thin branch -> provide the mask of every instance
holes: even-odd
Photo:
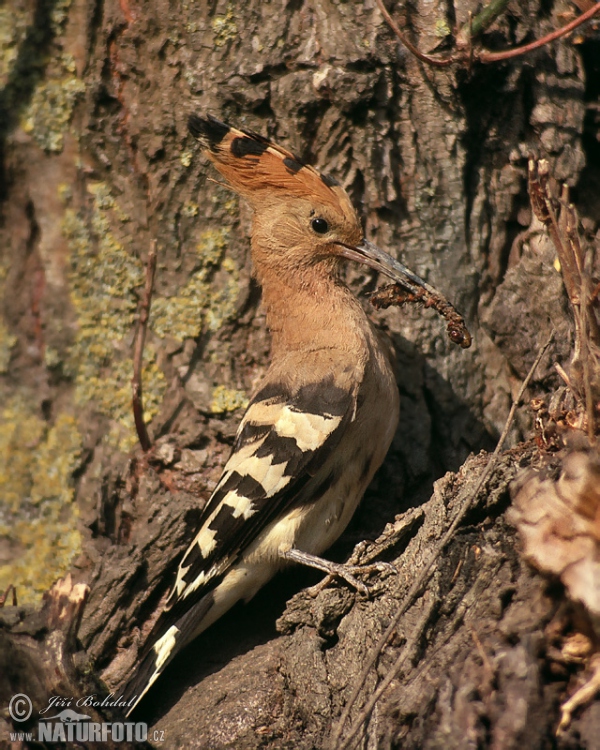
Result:
[[[408,40],[392,18],[386,8],[382,0],[376,0],[378,6],[387,23],[405,47],[416,57],[423,62],[434,67],[445,67],[454,63],[454,58],[442,59],[432,57],[423,53]]]
[[[473,12],[469,11],[469,19],[468,23],[469,27],[468,48],[468,71],[470,76],[472,69],[474,56],[473,37],[473,18],[472,13]]]
[[[523,55],[533,51],[568,34],[585,22],[600,12],[600,2],[560,29],[556,30],[533,42],[516,48],[499,52],[490,52],[484,50],[474,54],[470,46],[472,38],[488,26],[502,11],[506,4],[506,0],[494,0],[460,31],[456,39],[456,44],[460,51],[459,54],[445,58],[434,57],[423,53],[407,39],[387,10],[382,0],[375,0],[385,20],[401,42],[413,55],[423,62],[434,67],[446,67],[453,64],[468,62],[474,57],[477,61],[485,64],[502,61]]]
[[[579,284],[577,291],[577,299],[571,299],[576,323],[578,358],[574,354],[573,363],[579,361],[581,365],[581,379],[584,396],[588,438],[591,444],[595,444],[596,428],[594,397],[591,381],[590,362],[593,355],[590,346],[592,340],[598,340],[598,330],[594,331],[596,320],[592,307],[591,282],[590,274],[586,273],[585,253],[581,245],[578,232],[578,218],[574,207],[568,200],[568,188],[565,184],[564,191],[565,199],[561,215],[563,219],[564,231],[571,254],[577,268]]]
[[[410,634],[402,645],[402,649],[401,654],[393,666],[394,678],[397,676],[404,663],[421,639],[426,628],[431,619],[432,614],[436,607],[436,603],[433,596],[430,601],[426,602],[423,614],[417,624],[411,630]],[[357,733],[361,730],[369,715],[364,716],[362,711],[355,725]],[[340,746],[340,750],[351,745],[350,744],[355,737],[354,735],[349,735]]]
[[[586,12],[563,27],[531,43],[513,49],[500,52],[481,52],[478,57],[479,61],[483,63],[491,63],[505,60],[529,53],[569,33],[586,21],[590,19],[595,15],[600,12],[600,1]]]
[[[554,339],[555,333],[554,328],[548,339],[539,352],[524,381],[512,406],[497,445],[480,478],[474,491],[466,500],[419,575],[409,590],[403,602],[385,631],[367,658],[366,663],[341,717],[332,734],[332,746],[338,750],[346,750],[370,715],[376,703],[397,675],[405,659],[405,653],[403,649],[396,661],[363,708],[357,720],[351,727],[343,741],[339,742],[344,726],[366,680],[370,671],[390,637],[395,630],[401,618],[413,603],[422,587],[428,580],[431,569],[453,536],[457,528],[489,479],[495,468],[518,407],[528,386],[541,360]]]
[[[17,606],[17,593],[16,588],[13,584],[9,584],[5,591],[0,597],[0,608],[3,608],[8,598],[8,594],[12,592],[12,606],[15,607]]]
[[[152,445],[148,433],[144,417],[144,413],[142,393],[142,374],[143,352],[150,310],[156,263],[156,241],[152,240],[147,260],[144,294],[140,308],[139,323],[135,341],[134,360],[134,370],[132,380],[132,403],[135,425],[141,447],[144,452],[148,451]]]

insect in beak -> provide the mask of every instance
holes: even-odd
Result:
[[[379,290],[370,296],[372,303],[377,307],[386,307],[392,304],[402,304],[408,301],[419,302],[438,311],[448,322],[448,334],[451,340],[463,348],[468,348],[471,344],[471,337],[461,316],[444,296],[398,261],[364,238],[360,245],[354,246],[338,243],[341,249],[340,256],[358,262],[386,275],[394,281],[396,286]],[[409,295],[402,293],[397,287],[402,287]]]

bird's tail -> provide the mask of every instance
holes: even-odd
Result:
[[[138,665],[132,677],[128,682],[123,693],[124,700],[127,705],[126,716],[130,715],[151,687],[178,652],[192,640],[199,631],[202,622],[214,604],[214,599],[211,591],[203,597],[187,612],[179,617],[172,611],[165,611],[160,617],[148,638],[148,644]]]

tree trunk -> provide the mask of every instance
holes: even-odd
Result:
[[[475,485],[500,434],[516,392],[553,328],[556,332],[527,393],[550,403],[563,384],[554,363],[569,369],[576,330],[553,247],[529,207],[527,157],[544,156],[555,179],[570,186],[588,240],[593,241],[600,220],[599,71],[600,43],[593,23],[531,54],[492,64],[465,61],[440,69],[420,62],[397,40],[374,1],[151,3],[69,0],[12,1],[0,9],[0,151],[1,155],[0,336],[0,589],[15,584],[21,606],[38,607],[42,592],[66,572],[91,587],[78,636],[99,677],[117,694],[131,671],[227,456],[248,395],[268,364],[269,339],[249,259],[250,209],[218,181],[186,129],[189,113],[204,112],[268,136],[343,183],[362,214],[367,236],[442,291],[466,317],[474,342],[469,351],[452,346],[436,313],[412,305],[376,313],[365,298],[378,279],[364,268],[347,268],[348,283],[391,337],[397,352],[402,419],[391,450],[346,533],[329,555],[343,561],[361,539],[378,540],[368,553],[395,564],[397,573],[376,578],[373,599],[364,600],[335,582],[315,596],[297,592],[319,578],[296,569],[279,577],[246,606],[237,608],[175,660],[140,709],[140,718],[165,735],[162,747],[325,748],[359,677],[365,660]],[[556,642],[583,618],[557,580],[544,578],[525,563],[516,529],[506,521],[510,484],[525,466],[559,474],[565,440],[533,442],[535,415],[526,405],[517,411],[499,467],[433,568],[431,576],[370,672],[343,732],[347,731],[407,641],[406,661],[361,730],[362,747],[594,747],[600,730],[600,700],[583,708],[558,738],[559,703],[573,693],[592,661],[588,652],[577,663],[558,658]],[[416,1],[387,8],[408,37],[425,53],[450,54],[452,36],[481,4]],[[568,2],[540,3],[511,3],[482,37],[488,49],[506,49],[542,37],[581,12]],[[146,455],[136,446],[130,395],[133,349],[145,262],[152,240],[157,242],[158,263],[143,365],[144,408],[153,447]],[[0,694],[9,698],[12,687],[0,679]]]

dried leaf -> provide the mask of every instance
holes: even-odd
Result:
[[[561,473],[557,481],[530,470],[513,484],[513,505],[508,513],[508,518],[519,530],[523,544],[524,557],[541,571],[558,576],[566,588],[570,598],[583,604],[590,616],[596,631],[600,635],[600,453],[596,450],[588,452],[581,450],[569,453],[562,462]]]

